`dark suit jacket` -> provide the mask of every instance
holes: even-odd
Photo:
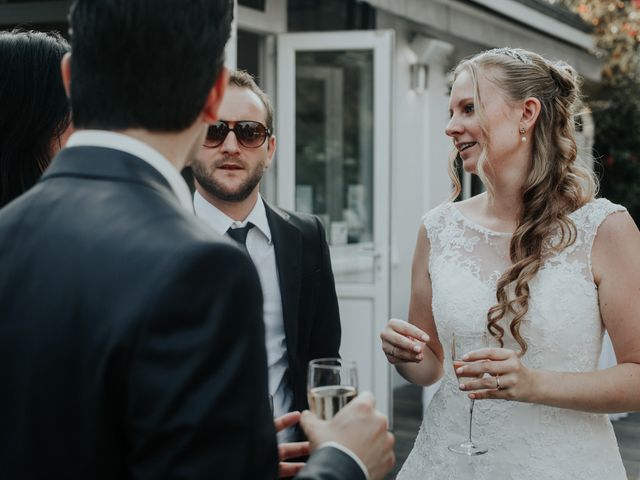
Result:
[[[75,147],[63,150],[35,188],[0,211],[0,475],[7,479],[266,479],[276,477],[277,457],[274,430],[268,404],[261,290],[255,269],[248,258],[231,242],[216,237],[195,216],[181,208],[163,177],[142,160],[117,150],[93,147]]]
[[[313,455],[305,467],[295,478],[295,480],[366,480],[361,468],[347,455],[338,449],[326,447],[319,450]]]
[[[288,380],[293,392],[293,410],[303,410],[308,408],[306,389],[308,362],[314,358],[337,357],[341,339],[341,329],[339,312],[334,280],[325,232],[318,218],[312,215],[290,212],[270,206],[265,203],[266,213],[274,245],[282,302],[284,323],[289,365]]]

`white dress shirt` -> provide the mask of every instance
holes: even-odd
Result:
[[[273,416],[277,417],[290,411],[293,400],[293,393],[286,379],[286,373],[289,367],[282,307],[282,300],[274,247],[263,201],[260,196],[247,218],[242,222],[235,221],[208,202],[197,191],[194,195],[194,207],[197,215],[212,226],[217,233],[225,235],[229,228],[245,227],[250,221],[255,227],[248,231],[246,242],[247,250],[258,272],[264,297],[264,317],[269,383],[269,392],[273,397]],[[279,441],[291,441],[295,432],[292,428],[278,435]]]
[[[170,161],[154,148],[147,144],[130,136],[110,131],[100,130],[78,130],[69,137],[66,146],[68,148],[80,146],[87,146],[108,148],[128,153],[141,159],[151,166],[166,179],[181,205],[193,214],[193,206],[189,188],[178,170]]]

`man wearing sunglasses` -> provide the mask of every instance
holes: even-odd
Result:
[[[264,294],[264,314],[269,372],[269,390],[273,398],[274,417],[291,411],[308,408],[306,393],[307,366],[310,359],[338,356],[341,334],[338,305],[325,232],[319,220],[314,216],[289,212],[268,205],[259,195],[259,185],[264,172],[271,164],[276,148],[276,139],[273,133],[273,110],[269,99],[247,72],[231,72],[229,85],[219,111],[220,120],[209,127],[205,141],[192,165],[196,188],[194,203],[196,214],[211,224],[218,233],[235,238],[247,250],[258,270]],[[298,440],[298,432],[290,430],[278,434],[281,441]]]

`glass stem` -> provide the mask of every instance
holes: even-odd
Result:
[[[469,421],[469,444],[473,446],[472,437],[472,421],[474,405],[475,401],[474,399],[470,399]]]

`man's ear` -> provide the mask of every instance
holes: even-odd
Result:
[[[268,139],[268,143],[267,158],[266,167],[268,168],[271,166],[276,149],[276,139],[275,135],[273,135]]]
[[[71,53],[67,51],[64,55],[61,61],[61,74],[63,83],[66,93],[67,97],[70,98],[71,78]]]
[[[521,126],[525,128],[528,132],[534,125],[536,121],[539,116],[541,109],[541,103],[537,98],[533,97],[529,97],[524,100],[522,107]]]
[[[203,119],[204,123],[211,124],[215,123],[218,119],[218,111],[228,84],[229,78],[229,72],[227,68],[223,66],[220,73],[217,78],[207,97],[203,112]]]

